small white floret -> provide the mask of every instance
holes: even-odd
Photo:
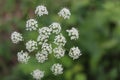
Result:
[[[22,63],[25,63],[25,65],[28,61],[30,57],[27,52],[23,52],[23,49],[22,51],[17,53],[18,61]]]
[[[68,10],[70,9],[64,8],[57,14],[60,16],[64,18],[65,19],[69,19],[71,15],[70,11]]]
[[[32,75],[34,79],[39,80],[41,80],[44,76],[44,71],[42,71],[38,69],[34,70],[31,74]]]
[[[69,55],[72,59],[73,57],[73,60],[77,59],[82,55],[80,49],[77,47],[72,47],[69,52]]]
[[[39,45],[40,45],[47,42],[49,37],[49,36],[44,35],[40,34],[37,39]]]
[[[64,57],[65,51],[61,46],[58,47],[53,49],[54,55],[57,59],[61,59],[60,58]]]
[[[39,35],[44,35],[48,37],[49,37],[49,36],[51,33],[51,29],[48,27],[43,27],[39,29]]]
[[[58,64],[53,64],[52,68],[51,66],[51,71],[52,71],[54,75],[58,75],[63,74],[63,68],[61,64],[57,63]]]
[[[48,59],[48,52],[46,51],[41,50],[43,51],[37,53],[36,56],[36,60],[37,58],[38,62],[43,63]]]
[[[52,33],[56,33],[57,34],[61,32],[61,27],[59,23],[55,22],[53,22],[49,27],[52,31]]]
[[[37,44],[37,42],[33,40],[29,40],[26,44],[26,49],[30,52],[34,51],[34,50],[38,49]]]
[[[64,46],[66,43],[66,41],[65,37],[61,34],[56,36],[55,35],[54,43],[59,46]]]
[[[75,40],[79,38],[79,34],[77,29],[73,27],[73,28],[69,30],[65,30],[67,31],[69,36],[70,36],[71,40]]]
[[[30,31],[35,30],[37,30],[38,26],[38,24],[36,20],[34,19],[29,19],[26,23],[26,30]]]
[[[35,14],[38,14],[36,15],[41,16],[45,14],[48,15],[48,12],[46,7],[42,5],[40,5],[36,7]]]
[[[50,55],[52,52],[52,45],[47,43],[43,43],[41,49],[48,52]]]
[[[11,38],[12,42],[16,44],[20,42],[20,41],[24,41],[23,40],[22,34],[19,33],[15,31],[15,33],[14,31],[11,35]]]

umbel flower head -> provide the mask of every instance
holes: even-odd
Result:
[[[60,16],[64,18],[65,19],[69,19],[71,15],[70,11],[68,10],[70,9],[64,8],[57,14]]]
[[[67,31],[69,36],[70,36],[71,40],[75,40],[79,38],[79,34],[77,29],[73,27],[71,27],[73,28],[69,30],[65,30]]]
[[[57,63],[55,64],[53,64],[51,68],[51,72],[52,71],[54,75],[58,75],[63,73],[63,68],[61,64]]]
[[[19,33],[15,31],[15,33],[14,31],[11,35],[11,38],[12,42],[16,44],[20,42],[20,41],[24,41],[23,40],[22,34]]]
[[[23,52],[23,49],[22,51],[17,53],[18,61],[21,63],[28,63],[28,62],[30,58],[29,53],[35,53],[36,61],[41,64],[46,62],[48,59],[48,57],[51,58],[52,55],[53,57],[53,54],[56,59],[60,59],[66,55],[64,52],[68,50],[64,47],[67,42],[66,39],[62,33],[62,27],[59,22],[51,22],[53,23],[48,25],[50,26],[46,27],[42,27],[38,28],[38,23],[36,19],[30,19],[26,21],[26,30],[31,32],[35,29],[38,34],[36,40],[31,40],[33,39],[28,40],[25,44],[26,48],[28,51],[29,52]],[[51,70],[51,71],[54,75],[58,75],[63,74],[63,69],[62,64],[58,63],[54,64],[53,64],[49,70]],[[73,47],[69,50],[69,54],[68,54],[73,60],[77,59],[81,56],[81,52],[79,48],[77,47]],[[73,27],[69,30],[65,30],[68,34],[71,40],[77,40],[79,38],[79,34],[77,29]],[[40,5],[36,7],[35,14],[39,16],[47,15],[48,13],[46,6]],[[16,44],[23,40],[22,34],[19,33],[15,31],[11,34],[11,38],[12,42]],[[44,76],[45,71],[44,71],[37,69],[36,70],[32,70],[34,71],[30,74],[32,75],[34,79],[39,80],[41,80]],[[64,18],[65,19],[69,19],[71,15],[71,14],[68,8],[63,8],[63,9],[59,11],[58,15]],[[52,41],[51,36],[55,38]],[[50,55],[51,55],[50,57],[48,56]]]
[[[22,51],[17,53],[18,61],[22,63],[27,63],[30,57],[27,52],[23,52],[23,50],[20,50]]]
[[[40,5],[36,7],[35,14],[39,15],[37,16],[43,16],[41,15],[47,14],[48,16],[48,12],[46,7],[42,5]]]
[[[33,78],[37,80],[41,80],[42,77],[43,79],[44,75],[44,71],[42,71],[38,69],[34,70],[31,74],[33,77]]]
[[[26,23],[26,30],[30,31],[35,30],[37,30],[38,26],[38,24],[36,20],[34,19],[29,19]]]

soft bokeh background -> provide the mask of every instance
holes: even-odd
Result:
[[[0,54],[0,80],[34,80],[30,74],[31,71],[35,69],[41,69],[46,71],[45,76],[42,80],[120,80],[120,0],[0,0]],[[65,47],[67,49],[66,54],[68,54],[68,50],[73,46],[78,46],[81,50],[83,55],[77,60],[73,60],[68,56],[67,55],[63,58],[59,60],[54,59],[56,58],[51,58],[43,64],[37,63],[37,62],[34,57],[34,53],[30,55],[33,56],[30,60],[28,64],[21,64],[17,62],[17,58],[16,56],[17,52],[21,50],[25,50],[25,46],[24,44],[27,40],[32,39],[36,39],[37,35],[37,33],[33,31],[32,33],[28,31],[27,33],[25,30],[25,26],[26,20],[30,19],[28,18],[35,18],[37,19],[39,23],[39,27],[51,25],[50,24],[55,21],[60,22],[63,30],[62,33],[66,36],[68,43]],[[59,62],[63,64],[64,68],[64,75],[54,76],[49,69],[53,63],[57,63],[55,62]],[[80,38],[74,42],[70,40],[65,31],[66,29],[70,29],[71,27],[75,27],[79,30],[80,36]],[[23,34],[25,41],[16,45],[11,42],[10,37],[10,36],[13,31],[17,31]],[[34,13],[35,7],[42,4],[44,5],[48,8],[49,14],[48,16],[37,17]],[[71,18],[68,20],[64,20],[57,15],[57,14],[61,8],[65,7],[69,8],[72,14]]]

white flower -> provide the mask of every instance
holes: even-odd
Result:
[[[56,33],[56,34],[60,33],[61,29],[61,27],[59,23],[55,22],[53,23],[49,26],[52,31],[52,33]]]
[[[36,56],[36,60],[37,58],[38,62],[43,63],[48,59],[48,55],[47,51],[43,51],[42,49],[42,51],[37,53]]]
[[[39,29],[39,35],[37,39],[38,43],[41,44],[48,41],[48,39],[51,33],[51,29],[48,27],[43,27]]]
[[[20,41],[24,41],[23,40],[22,34],[19,33],[15,31],[15,33],[14,31],[11,35],[11,38],[12,42],[16,44],[20,42]]]
[[[39,45],[40,43],[40,45],[48,41],[49,36],[47,36],[40,34],[42,35],[39,35],[37,39]]]
[[[26,49],[30,52],[34,51],[34,50],[38,49],[37,46],[37,42],[33,40],[29,40],[26,44]]]
[[[60,46],[58,47],[53,49],[54,55],[55,57],[59,59],[60,58],[64,56],[65,52],[65,50]]]
[[[42,77],[43,79],[44,75],[44,71],[42,71],[38,69],[34,70],[31,74],[33,77],[33,78],[37,80],[41,80]]]
[[[52,53],[52,48],[51,44],[45,43],[44,44],[43,42],[42,47],[41,49],[48,52],[49,54]]]
[[[64,8],[57,14],[60,16],[64,18],[65,19],[69,19],[71,14],[69,10],[70,9]]]
[[[77,59],[82,55],[80,49],[77,47],[72,47],[69,52],[69,56],[73,58],[74,59],[72,60]]]
[[[17,53],[18,61],[22,63],[27,63],[30,57],[30,55],[29,57],[27,52],[23,52],[23,50],[20,50],[22,51]]]
[[[66,41],[65,37],[61,34],[56,36],[55,37],[54,42],[56,45],[63,46],[65,45]]]
[[[48,37],[49,37],[49,36],[51,33],[51,29],[50,29],[47,27],[43,27],[39,29],[39,33],[40,35],[44,35]]]
[[[53,64],[52,68],[51,66],[51,71],[52,71],[54,75],[58,75],[63,73],[63,68],[61,64],[57,63],[58,64]]]
[[[42,5],[40,5],[36,7],[35,14],[39,15],[37,16],[43,16],[41,15],[47,14],[48,16],[48,12],[46,7]]]
[[[71,38],[71,40],[75,40],[79,38],[79,34],[77,29],[73,27],[73,28],[69,30],[65,30],[69,33],[68,34]]]
[[[26,23],[26,30],[30,31],[35,30],[37,30],[38,26],[38,24],[36,20],[34,19],[29,19]]]

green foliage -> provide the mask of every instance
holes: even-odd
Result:
[[[41,69],[46,71],[46,76],[42,79],[45,80],[120,80],[119,74],[120,72],[120,59],[119,61],[120,52],[120,1],[118,0],[1,0],[0,3],[2,5],[0,9],[1,9],[0,14],[0,80],[33,80],[32,75],[31,77],[30,72],[36,68]],[[34,31],[31,35],[30,33],[25,31],[25,22],[30,18],[37,18],[37,19],[39,23],[39,27],[46,26],[50,25],[52,22],[56,21],[61,23],[63,31],[62,32],[65,37],[66,37],[69,44],[66,44],[65,49],[67,50],[65,54],[68,54],[69,49],[74,45],[79,47],[81,50],[83,55],[77,60],[73,60],[68,56],[67,55],[63,58],[59,60],[58,60],[52,57],[54,56],[49,56],[50,61],[49,59],[46,63],[42,64],[37,63],[36,59],[34,59],[34,54],[36,53],[32,53],[33,55],[28,64],[21,64],[17,62],[17,58],[16,56],[17,52],[24,48],[24,43],[21,43],[17,45],[12,44],[11,39],[10,41],[10,36],[13,31],[18,31],[22,33],[25,39],[25,43],[28,39],[33,39],[35,40],[38,34]],[[58,62],[59,62],[63,64],[64,68],[64,74],[59,76],[54,76],[49,69],[52,64]],[[48,9],[50,15],[46,16],[39,17],[33,14],[36,6],[41,4],[45,5]],[[71,27],[75,27],[79,30],[80,36],[80,38],[74,42],[70,40],[65,31],[66,29],[70,29]],[[57,13],[61,8],[65,7],[69,8],[72,14],[70,20],[63,20],[62,18],[58,17]],[[54,37],[51,37],[51,41],[52,39]]]

